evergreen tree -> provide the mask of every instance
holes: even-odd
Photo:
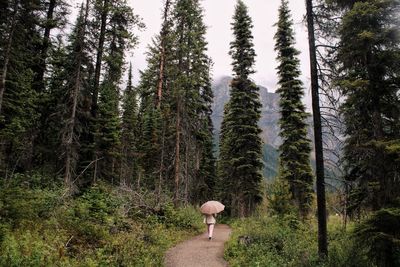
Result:
[[[121,124],[119,110],[120,91],[119,86],[123,72],[125,52],[133,46],[134,38],[129,29],[135,24],[135,17],[132,12],[131,8],[127,6],[126,1],[112,1],[108,7],[108,13],[109,17],[107,25],[107,33],[105,36],[104,67],[105,71],[104,79],[101,84],[97,110],[95,142],[96,159],[99,159],[94,177],[103,177],[112,181],[116,180],[120,172],[119,164],[120,162],[121,140],[120,136],[121,132]]]
[[[142,73],[139,88],[141,99],[140,118],[141,131],[140,159],[143,170],[143,179],[147,180],[146,184],[156,189],[158,196],[166,189],[173,191],[176,205],[182,202],[199,202],[211,197],[212,189],[215,178],[215,162],[213,158],[212,147],[211,103],[212,99],[210,76],[210,60],[206,54],[207,46],[205,39],[206,28],[202,20],[202,10],[197,0],[182,0],[175,3],[172,10],[169,9],[170,1],[165,2],[164,19],[161,33],[153,42],[148,55],[148,68]],[[149,165],[149,160],[154,163]]]
[[[170,174],[170,169],[166,166],[171,166],[173,158],[172,153],[166,152],[174,150],[171,139],[171,111],[170,107],[171,85],[170,87],[172,75],[170,70],[174,68],[173,55],[174,37],[172,31],[173,26],[171,1],[167,0],[164,7],[163,14],[163,22],[160,34],[154,39],[147,55],[147,69],[141,73],[141,80],[137,90],[140,92],[141,104],[139,114],[139,126],[138,139],[145,140],[138,145],[140,162],[139,176],[143,176],[152,189],[156,187],[157,195],[157,202],[160,201],[162,192],[167,191],[171,188],[171,180],[166,177]],[[152,164],[148,164],[147,160],[151,160]]]
[[[200,201],[198,195],[200,193],[193,190],[194,185],[201,191],[205,185],[207,188],[212,185],[205,182],[213,179],[213,175],[211,170],[215,168],[213,164],[214,160],[203,158],[212,156],[212,147],[205,144],[210,142],[211,138],[211,131],[212,127],[210,117],[210,108],[212,97],[210,82],[210,60],[206,54],[207,48],[207,43],[205,39],[206,28],[202,20],[203,16],[199,1],[195,0],[179,0],[176,4],[174,11],[173,17],[175,21],[174,34],[176,37],[176,51],[175,62],[177,63],[175,71],[175,77],[172,83],[172,101],[171,105],[175,112],[175,158],[174,162],[175,170],[174,178],[175,182],[175,205],[181,197],[185,201],[195,200]],[[200,168],[206,177],[199,177]],[[201,162],[209,166],[200,166]]]
[[[262,165],[261,160],[261,150],[262,142],[260,136],[261,130],[258,125],[261,114],[261,104],[259,100],[258,87],[250,80],[249,75],[255,72],[253,69],[255,54],[252,41],[253,37],[251,33],[252,23],[251,18],[249,17],[247,8],[243,2],[239,0],[236,5],[233,24],[234,40],[231,44],[230,54],[233,59],[233,64],[234,77],[231,84],[231,97],[226,107],[223,122],[224,127],[220,144],[220,156],[219,169],[220,180],[226,181],[224,190],[230,195],[222,194],[230,211],[233,216],[247,216],[253,212],[256,204],[260,202],[262,198],[260,189],[262,177],[261,172]]]
[[[344,153],[346,172],[346,179],[351,185],[350,211],[363,207],[371,208],[375,210],[395,203],[400,191],[400,184],[397,178],[399,174],[398,163],[400,153],[399,147],[400,119],[399,76],[400,70],[398,62],[400,57],[399,36],[399,16],[400,2],[393,0],[381,1],[375,0],[348,2],[336,1],[345,13],[339,30],[340,44],[337,56],[342,68],[342,74],[337,81],[346,99],[341,108],[344,119],[346,139]]]
[[[300,63],[297,57],[299,53],[294,47],[294,36],[288,3],[286,0],[282,0],[279,12],[279,20],[277,24],[278,29],[275,38],[276,42],[275,49],[278,54],[277,59],[279,63],[278,67],[279,85],[277,92],[280,96],[280,112],[281,114],[280,123],[282,142],[280,149],[280,175],[279,179],[285,179],[289,184],[292,197],[302,216],[306,216],[309,210],[312,199],[312,191],[313,177],[310,162],[310,141],[307,137],[307,128],[306,119],[308,115],[305,111],[305,106],[302,102],[302,96],[304,95],[302,83],[299,78],[300,74]]]
[[[122,103],[121,134],[122,155],[122,159],[120,177],[120,184],[124,186],[129,186],[133,184],[136,179],[136,175],[138,171],[137,150],[138,142],[137,138],[138,130],[138,110],[137,95],[136,90],[133,86],[132,81],[132,65],[130,65],[128,75],[128,81],[126,89],[125,89]]]
[[[109,14],[111,7],[111,0],[96,0],[93,2],[94,16],[92,23],[95,30],[93,31],[94,37],[97,42],[96,47],[95,45],[96,58],[94,74],[92,98],[92,105],[91,112],[94,120],[97,116],[98,102],[100,83],[102,67],[103,62],[104,48],[106,36],[106,28],[108,25]],[[96,30],[100,27],[100,31]]]
[[[88,54],[87,33],[87,29],[89,9],[89,0],[84,7],[83,3],[74,29],[69,39],[69,44],[67,48],[67,56],[65,70],[68,78],[66,82],[63,113],[62,148],[64,159],[64,183],[70,190],[75,189],[74,181],[80,176],[77,173],[78,168],[77,163],[81,158],[80,147],[80,136],[84,130],[86,124],[89,118],[88,100],[89,94],[89,82],[88,64],[91,64]]]
[[[65,30],[66,16],[68,13],[68,4],[62,0],[41,1],[42,8],[41,9],[44,14],[39,25],[43,34],[42,38],[38,46],[38,61],[34,70],[35,74],[33,85],[33,89],[39,93],[39,97],[37,105],[38,107],[37,113],[39,113],[40,117],[33,141],[34,149],[34,164],[37,166],[42,166],[50,169],[57,164],[57,158],[54,154],[54,139],[49,140],[59,133],[60,128],[53,128],[51,124],[57,112],[55,99],[61,95],[52,95],[56,87],[49,88],[55,85],[51,79],[60,80],[60,59],[52,57],[63,57],[62,53],[63,45],[62,41],[58,34],[56,39],[52,37],[54,32]],[[62,98],[57,98],[58,104]],[[51,66],[54,62],[57,66]],[[57,71],[53,75],[52,71]],[[58,88],[62,88],[61,83]],[[59,45],[56,48],[54,44]]]
[[[33,145],[33,139],[38,122],[38,93],[34,90],[33,85],[35,74],[36,63],[38,60],[38,46],[40,42],[40,33],[38,27],[40,21],[39,12],[41,6],[37,0],[21,1],[16,0],[12,1],[6,1],[5,8],[1,10],[2,16],[1,35],[6,38],[1,38],[0,45],[1,56],[0,73],[0,140],[1,145],[0,152],[0,165],[5,177],[7,170],[13,170],[9,173],[16,171],[23,171],[32,169]]]
[[[68,55],[68,46],[67,48],[60,37],[56,45],[55,43],[49,53],[47,68],[48,75],[46,93],[42,100],[44,102],[41,115],[42,121],[40,132],[40,138],[36,146],[36,159],[35,164],[38,166],[42,166],[51,173],[55,173],[63,168],[63,162],[61,162],[59,156],[62,152],[61,145],[60,131],[62,133],[64,116],[66,87],[65,85],[69,78],[66,69],[67,69]]]

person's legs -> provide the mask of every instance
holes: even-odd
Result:
[[[209,224],[209,230],[208,235],[209,233],[209,239],[211,239],[213,235],[214,225],[215,224]]]

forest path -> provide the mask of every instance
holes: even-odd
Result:
[[[166,267],[224,267],[228,266],[227,262],[223,258],[224,248],[224,244],[229,238],[232,229],[226,225],[220,225],[218,224],[215,226],[213,239],[209,241],[206,232],[189,240],[183,242],[168,250],[166,254],[164,263]]]

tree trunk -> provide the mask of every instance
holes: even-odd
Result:
[[[161,49],[160,62],[159,77],[157,91],[157,95],[156,106],[159,110],[161,106],[161,105],[163,90],[163,85],[165,66],[166,55],[165,42],[166,37],[168,34],[168,24],[167,26],[168,15],[170,4],[170,0],[166,0],[164,11],[164,18],[163,27],[161,33]]]
[[[75,122],[76,118],[76,113],[78,105],[78,99],[80,91],[80,88],[82,55],[86,31],[87,21],[89,13],[89,0],[87,0],[85,14],[84,23],[81,28],[80,27],[78,36],[80,44],[79,50],[78,61],[76,65],[77,71],[76,77],[74,83],[74,87],[72,93],[72,106],[71,115],[68,122],[66,137],[64,141],[66,148],[65,170],[64,177],[64,183],[70,190],[73,185],[72,179],[73,169],[74,169],[73,164],[74,151],[73,147],[74,143],[74,135],[76,124]]]
[[[92,105],[91,109],[92,117],[95,118],[97,117],[97,110],[98,106],[97,106],[100,82],[101,69],[102,65],[102,61],[104,49],[105,34],[108,14],[109,10],[109,0],[104,0],[103,5],[103,7],[101,15],[101,21],[100,34],[98,42],[95,72],[92,100]]]
[[[311,80],[312,102],[313,113],[314,129],[316,165],[316,178],[317,198],[318,220],[318,249],[320,257],[326,257],[328,253],[327,242],[327,233],[326,208],[324,174],[323,144],[322,139],[322,135],[321,118],[319,98],[319,91],[317,67],[316,49],[315,45],[314,24],[312,0],[306,0],[307,18],[308,29],[309,45],[310,60]]]
[[[174,203],[176,207],[178,205],[179,193],[180,173],[180,126],[181,128],[180,121],[180,102],[179,98],[177,102],[176,127],[176,131],[175,158],[175,186]]]
[[[47,54],[50,44],[50,34],[51,30],[53,27],[51,22],[53,19],[54,10],[56,6],[56,0],[50,0],[48,9],[47,14],[45,28],[43,39],[40,62],[39,64],[37,76],[37,88],[36,88],[39,92],[39,90],[43,91],[45,85],[44,80],[44,74],[46,70],[46,62]]]
[[[185,154],[185,167],[184,171],[185,175],[185,204],[188,204],[189,200],[189,185],[190,181],[189,176],[189,134],[187,131],[186,135]]]
[[[11,20],[10,28],[10,32],[8,38],[5,51],[3,67],[0,71],[0,114],[1,116],[3,98],[6,87],[5,86],[8,66],[11,55],[11,50],[13,42],[13,37],[15,28],[16,20],[18,12],[18,8],[19,0],[15,0],[14,3],[14,9],[13,14]]]
[[[162,188],[163,180],[164,161],[165,145],[165,137],[166,125],[165,121],[163,121],[162,134],[162,138],[161,143],[162,141],[161,148],[161,153],[160,157],[161,157],[160,161],[159,174],[159,179],[157,193],[157,205],[159,205],[160,204]]]

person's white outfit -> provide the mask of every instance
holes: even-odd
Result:
[[[210,241],[213,235],[214,226],[216,222],[216,218],[215,220],[216,213],[215,216],[213,215],[208,215],[208,214],[204,216],[204,223],[206,223],[208,227],[208,237]]]

